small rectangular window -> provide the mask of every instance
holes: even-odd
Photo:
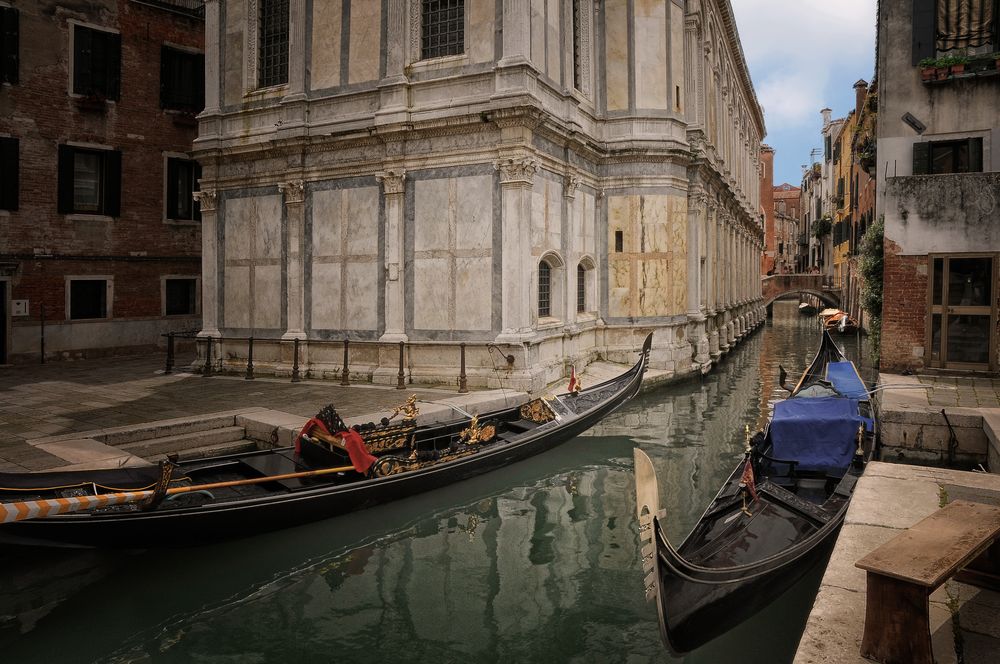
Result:
[[[73,57],[73,93],[101,99],[118,100],[120,93],[121,45],[120,34],[74,25],[73,38],[74,42]]]
[[[62,214],[70,214],[77,213],[106,215],[116,217],[120,215],[121,173],[121,152],[113,150],[90,149],[64,145],[60,145],[58,156],[58,211]]]
[[[913,144],[913,175],[982,172],[983,168],[983,139],[979,137],[955,140],[922,142]]]
[[[259,60],[258,83],[260,87],[268,87],[288,83],[289,43],[289,0],[260,0],[258,10],[258,26]]]
[[[74,320],[107,318],[107,281],[102,279],[70,280],[70,304],[69,319]]]
[[[421,60],[452,55],[458,55],[464,53],[464,0],[421,0]]]
[[[176,315],[194,315],[196,311],[197,296],[196,279],[190,278],[167,278],[165,282],[165,315],[169,316]]]
[[[160,104],[162,108],[197,113],[204,109],[204,54],[187,52],[164,45],[161,50]]]
[[[582,86],[581,57],[580,30],[580,0],[572,0],[572,30],[573,66],[574,86],[578,91]]]
[[[551,302],[550,297],[551,289],[551,267],[547,262],[543,261],[539,263],[538,274],[538,314],[539,318],[549,317],[551,314]]]
[[[19,80],[19,15],[17,9],[10,7],[0,7],[0,83],[18,84]]]
[[[619,253],[623,252],[623,243],[624,245],[623,236],[623,231],[619,230],[615,230],[615,252]]]
[[[577,276],[577,312],[581,313],[586,311],[586,276],[587,271],[583,265],[578,265]]]
[[[193,193],[199,190],[198,181],[201,176],[201,167],[196,161],[180,158],[169,157],[167,161],[166,219],[192,221],[199,221],[201,218],[199,205],[193,199]]]
[[[19,202],[19,142],[17,138],[0,137],[0,210],[17,211]]]

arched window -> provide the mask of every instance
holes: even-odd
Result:
[[[587,290],[586,283],[587,271],[584,265],[580,262],[577,269],[577,312],[581,313],[586,311],[586,298]]]
[[[538,314],[539,318],[548,317],[551,315],[551,265],[544,260],[539,263],[538,274]]]

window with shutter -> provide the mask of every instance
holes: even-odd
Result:
[[[58,153],[58,212],[62,214],[96,214],[116,217],[120,216],[121,186],[121,152],[114,150],[99,150],[60,145]]]
[[[204,107],[204,54],[187,52],[164,45],[161,49],[161,74],[160,99],[162,108],[199,113]]]
[[[17,9],[9,7],[0,7],[0,83],[18,84],[19,80],[19,15]]]
[[[982,162],[983,142],[981,137],[975,137],[957,140],[934,141],[915,143],[913,150],[913,175],[982,172]]]
[[[193,199],[194,192],[198,190],[198,180],[201,174],[200,164],[192,160],[169,157],[167,161],[166,214],[167,219],[173,220],[194,221],[200,220],[200,211]]]
[[[120,34],[73,25],[73,94],[118,101],[120,94],[121,41]]]
[[[0,209],[14,211],[18,210],[19,196],[19,142],[17,138],[0,138]]]

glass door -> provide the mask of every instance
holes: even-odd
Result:
[[[995,313],[994,298],[996,261],[993,256],[960,255],[954,256],[931,257],[928,331],[929,367],[981,370],[993,369]]]

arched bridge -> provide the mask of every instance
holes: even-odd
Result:
[[[815,296],[821,301],[829,306],[839,308],[841,303],[840,288],[833,288],[823,283],[824,275],[816,274],[783,274],[762,277],[762,294],[765,306],[769,306],[776,300],[793,295],[806,294]]]

